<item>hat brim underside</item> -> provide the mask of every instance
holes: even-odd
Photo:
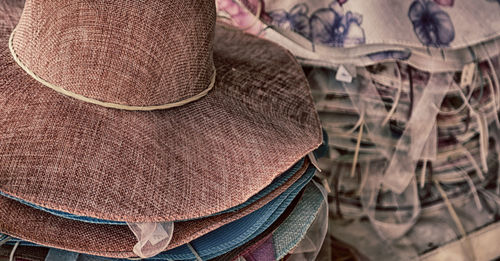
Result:
[[[5,217],[0,220],[0,232],[27,241],[41,245],[83,253],[114,258],[124,258],[136,256],[132,251],[133,247],[137,242],[135,237],[127,226],[89,223],[67,219],[33,208],[11,199],[0,197],[0,216]],[[256,202],[236,212],[231,212],[201,219],[175,223],[175,232],[167,250],[183,245],[212,231],[224,225],[239,219],[255,211],[270,202],[288,189],[302,177],[311,166],[308,160],[287,182]]]
[[[215,87],[207,96],[195,102],[172,109],[148,112],[133,112],[106,108],[72,99],[47,88],[27,75],[13,60],[7,46],[9,36],[22,10],[9,1],[0,8],[0,39],[3,48],[0,52],[0,106],[2,113],[0,119],[0,191],[40,206],[73,214],[109,220],[133,222],[154,222],[193,219],[217,213],[240,204],[271,183],[273,179],[321,144],[322,138],[319,120],[315,111],[308,85],[299,65],[287,51],[267,41],[218,25],[216,31],[213,56],[217,74]]]

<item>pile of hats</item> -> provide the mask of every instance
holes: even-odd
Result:
[[[500,193],[500,124],[499,120],[500,102],[500,3],[496,1],[413,0],[395,1],[326,0],[306,1],[241,0],[237,10],[225,0],[219,0],[220,14],[247,31],[281,44],[294,54],[306,70],[323,126],[327,130],[330,141],[329,160],[321,162],[330,170],[328,177],[332,189],[331,210],[338,218],[332,222],[331,234],[338,239],[353,246],[360,254],[375,260],[408,260],[462,238],[463,249],[447,260],[491,259],[500,255],[494,246],[487,246],[489,251],[478,251],[479,241],[472,244],[468,234],[499,221]]]
[[[274,43],[246,34],[232,26],[216,23],[215,2],[211,0],[137,1],[41,0],[9,1],[0,2],[0,109],[0,246],[0,258],[39,260],[108,260],[114,258],[147,258],[151,260],[279,260],[286,257],[292,260],[314,260],[326,233],[328,207],[322,186],[311,182],[316,171],[316,159],[326,152],[319,120],[305,74],[289,52]]]

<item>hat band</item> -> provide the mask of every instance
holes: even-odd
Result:
[[[101,101],[96,99],[84,96],[67,90],[59,86],[50,83],[38,76],[32,71],[20,60],[18,56],[15,52],[13,46],[13,40],[15,31],[14,29],[10,36],[9,41],[9,48],[13,58],[16,62],[26,73],[39,82],[45,86],[50,88],[59,93],[76,99],[85,102],[98,105],[103,107],[117,109],[135,111],[149,111],[173,108],[181,106],[200,99],[207,95],[210,90],[214,87],[215,83],[216,71],[215,67],[213,67],[213,72],[209,86],[201,92],[197,94],[186,99],[171,103],[164,104],[160,105],[144,106],[135,106],[113,103]]]

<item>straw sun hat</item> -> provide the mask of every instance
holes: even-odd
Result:
[[[214,0],[195,0],[153,1],[27,0],[23,10],[20,1],[7,0],[0,4],[0,184],[1,193],[46,208],[88,217],[129,222],[158,222],[192,219],[214,214],[242,203],[269,184],[272,180],[321,144],[322,135],[305,76],[290,53],[274,44],[221,25],[216,25]]]
[[[15,200],[0,197],[0,216],[5,217],[0,220],[0,231],[13,237],[40,245],[99,256],[118,258],[125,258],[138,256],[132,250],[137,241],[130,229],[125,225],[114,225],[90,223],[64,218],[30,207]],[[231,212],[200,219],[175,223],[175,227],[172,239],[166,250],[174,249],[180,246],[183,250],[183,245],[207,234],[226,225],[241,219],[259,210],[261,214],[275,211],[274,207],[268,208],[277,201],[294,197],[289,195],[298,192],[314,174],[314,168],[307,160],[301,169],[292,177],[281,186],[256,202],[236,212]]]

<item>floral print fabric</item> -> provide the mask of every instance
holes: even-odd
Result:
[[[321,45],[331,47],[350,47],[385,44],[415,48],[421,47],[444,48],[462,48],[492,39],[500,35],[500,9],[499,0],[466,1],[444,0],[376,0],[370,1],[352,0],[217,0],[221,9],[230,10],[237,26],[248,30],[247,26],[252,25],[252,33],[263,35],[270,28],[274,28],[292,32],[303,37],[314,45]],[[234,12],[236,4],[245,11]],[[262,24],[255,26],[255,21],[256,16]],[[255,6],[262,7],[259,13],[255,12]],[[481,19],[476,18],[479,11],[481,15]]]
[[[288,12],[284,10],[277,10],[268,12],[272,19],[272,23],[277,26],[284,29],[293,31],[298,33],[307,38],[310,38],[310,30],[308,12],[308,7],[305,3],[296,5]]]
[[[433,46],[437,47],[446,46],[454,39],[455,34],[453,24],[449,15],[439,7],[439,3],[444,2],[446,6],[454,3],[451,1],[424,1],[416,0],[411,4],[408,15],[413,25],[415,33],[422,44],[429,46]]]
[[[346,12],[339,2],[333,1],[328,8],[320,9],[313,13],[310,19],[311,33],[312,33],[311,37],[313,42],[335,47],[346,47],[353,46],[365,43],[365,38],[364,31],[361,26],[362,20],[362,15],[360,14],[349,11]]]
[[[361,27],[362,17],[360,14],[349,11],[345,12],[341,4],[345,3],[345,1],[334,1],[326,8],[321,8],[308,15],[309,9],[308,5],[303,3],[295,5],[289,12],[282,10],[277,10],[269,12],[273,24],[281,28],[290,30],[295,32],[314,42],[334,47],[352,46],[364,43],[365,39],[364,32]]]

